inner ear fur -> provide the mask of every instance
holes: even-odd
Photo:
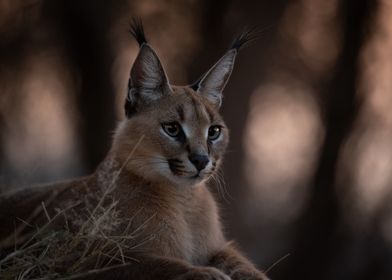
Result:
[[[140,50],[131,70],[128,86],[128,92],[125,107],[126,115],[129,117],[136,113],[140,106],[148,105],[156,101],[165,95],[170,93],[170,87],[167,76],[164,70],[159,58],[153,49],[146,43],[141,46]]]
[[[213,66],[207,72],[200,81],[197,88],[197,92],[204,97],[215,107],[219,108],[221,106],[223,94],[222,93],[229,79],[233,69],[236,55],[238,50],[235,49],[231,49]]]

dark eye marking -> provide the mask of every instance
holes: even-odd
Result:
[[[176,110],[179,116],[180,121],[184,121],[185,117],[184,116],[184,109],[182,105],[178,105],[176,108]]]
[[[213,123],[214,121],[214,115],[211,110],[210,108],[206,107],[206,109],[210,123]]]

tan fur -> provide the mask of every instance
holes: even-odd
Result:
[[[216,202],[205,184],[220,166],[228,141],[228,132],[215,104],[188,87],[180,87],[170,86],[170,94],[164,94],[158,101],[145,106],[132,117],[120,123],[115,134],[111,151],[95,173],[87,177],[68,182],[28,189],[1,195],[0,200],[0,245],[4,248],[13,245],[15,241],[24,242],[31,234],[31,229],[27,224],[42,226],[47,222],[45,216],[53,217],[62,209],[75,207],[75,217],[85,215],[84,210],[77,205],[87,197],[91,197],[95,203],[100,203],[100,198],[108,193],[117,202],[116,209],[125,220],[131,222],[113,226],[113,231],[120,236],[130,224],[131,231],[138,232],[128,241],[134,248],[125,254],[135,257],[138,262],[129,262],[88,276],[92,279],[247,279],[268,279],[224,239]],[[179,121],[188,137],[186,144],[169,138],[162,129],[162,122]],[[188,159],[189,152],[208,154],[210,161],[197,178],[192,178],[197,170]],[[221,125],[222,133],[219,139],[209,148],[206,139],[206,134],[210,125]],[[166,160],[171,158],[179,159],[185,167],[176,175],[172,173]],[[51,226],[61,226],[64,221],[60,219]],[[183,112],[183,120],[180,119],[179,110]],[[78,230],[76,221],[72,226]]]

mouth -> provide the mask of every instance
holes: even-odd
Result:
[[[203,178],[200,176],[200,172],[198,172],[198,173],[188,178],[191,179],[199,179]]]
[[[206,177],[205,176],[204,172],[200,171],[197,171],[196,174],[190,175],[194,172],[187,171],[185,166],[181,160],[177,159],[169,159],[168,162],[169,168],[171,172],[174,177],[181,178],[192,181],[198,181],[202,180]]]

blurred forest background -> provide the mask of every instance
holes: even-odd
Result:
[[[185,84],[193,82],[223,54],[234,36],[246,25],[258,25],[262,30],[259,40],[240,53],[231,80],[226,88],[222,112],[231,131],[231,142],[224,167],[227,195],[218,195],[228,236],[236,240],[247,254],[274,279],[392,279],[392,0],[266,0],[262,1],[228,0],[176,0],[166,1],[140,0],[96,1],[48,0],[0,0],[0,187],[7,188],[74,177],[92,172],[108,151],[116,123],[124,117],[123,106],[130,68],[139,48],[127,32],[130,18],[135,16],[143,19],[148,38],[160,57],[173,84]]]

